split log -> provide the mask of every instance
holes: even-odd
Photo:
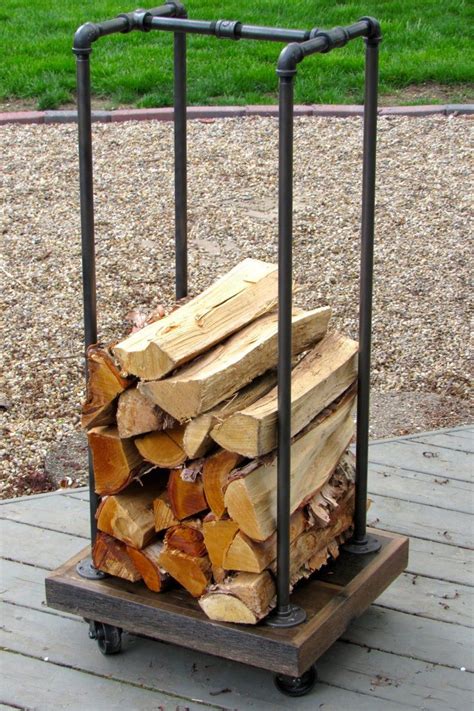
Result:
[[[204,492],[208,505],[213,513],[220,519],[225,512],[224,491],[226,487],[231,473],[238,465],[242,459],[240,455],[222,450],[208,458],[204,463],[202,473],[202,479],[204,488]]]
[[[136,477],[144,474],[151,467],[145,464],[133,441],[129,439],[121,439],[116,427],[108,426],[100,426],[88,431],[88,440],[93,459],[95,486],[96,493],[100,495],[107,495],[116,493],[122,490]]]
[[[358,343],[339,334],[330,334],[317,344],[299,363],[292,371],[291,412],[291,435],[295,436],[320,412],[351,386],[357,375],[357,363]],[[250,457],[262,456],[275,449],[277,445],[278,397],[277,386],[243,411],[236,412],[221,423],[216,425],[211,432],[211,437],[223,448]]]
[[[167,530],[164,540],[167,547],[197,557],[202,557],[207,554],[202,529],[202,522],[198,519],[187,521],[172,527]]]
[[[169,587],[170,583],[170,575],[159,565],[159,558],[163,548],[163,544],[160,540],[147,546],[141,550],[128,546],[126,547],[127,553],[142,577],[144,582],[149,589],[155,592],[161,592]]]
[[[170,468],[177,467],[185,461],[186,457],[182,444],[184,433],[184,427],[180,425],[173,428],[163,431],[152,432],[138,437],[134,440],[136,447],[144,459],[162,468]]]
[[[276,603],[275,586],[271,575],[266,571],[260,574],[246,573],[238,573],[234,576],[225,579],[223,583],[211,586],[208,593],[199,599],[199,604],[209,618],[213,620],[225,622],[234,622],[244,624],[255,624],[269,613]]]
[[[197,416],[213,407],[220,402],[228,398],[255,378],[276,365],[278,356],[278,314],[270,313],[258,319],[171,377],[165,379],[140,384],[139,389],[164,410],[181,422]],[[326,332],[331,310],[327,307],[307,312],[295,308],[292,321],[292,346],[294,356],[303,351],[323,337]]]
[[[187,468],[188,469],[175,469],[170,472],[167,491],[172,512],[175,517],[180,520],[188,518],[208,509],[208,505],[205,496],[203,483],[199,470]]]
[[[128,438],[145,433],[171,428],[177,424],[175,420],[169,414],[164,412],[144,395],[135,387],[127,390],[119,396],[116,416],[117,422],[118,432],[121,438]]]
[[[271,565],[276,557],[276,532],[265,541],[261,542],[254,541],[240,531],[234,535],[234,536],[224,555],[221,565],[225,569],[245,572],[260,573]],[[290,544],[304,531],[307,526],[307,518],[305,513],[301,508],[293,513],[290,520]],[[238,524],[232,522],[237,528]],[[207,525],[204,524],[204,531]]]
[[[291,452],[291,469],[290,474],[291,488],[290,509],[291,513],[301,506],[323,486],[332,474],[342,454],[347,447],[353,435],[354,426],[352,413],[355,401],[355,393],[351,390],[340,398],[331,407],[326,409],[301,433],[293,440]],[[257,459],[242,469],[235,472],[235,479],[228,484],[225,494],[225,504],[231,518],[237,522],[242,531],[254,540],[264,541],[276,530],[277,502],[277,462],[275,454],[266,463],[260,464]]]
[[[147,481],[146,486],[142,486],[138,483],[132,484],[125,492],[105,498],[100,504],[97,514],[97,523],[99,530],[109,534],[122,541],[128,545],[138,549],[145,547],[155,535],[155,523],[153,509],[153,500],[157,498],[165,486],[161,473],[157,472],[157,477]]]
[[[260,573],[249,573],[239,572],[227,577],[221,583],[211,586],[207,592],[199,601],[201,607],[209,618],[216,621],[246,624],[255,624],[266,616],[276,604],[276,590],[272,575],[267,570]],[[301,579],[309,576],[321,568],[331,556],[337,558],[339,545],[338,541],[343,540],[352,523],[353,509],[353,484],[344,511],[336,520],[333,526],[323,529],[312,529],[301,534],[292,544],[290,554],[290,577],[292,586]]]
[[[276,384],[277,380],[276,372],[270,371],[255,379],[251,383],[215,408],[198,416],[187,423],[183,440],[183,446],[187,456],[191,459],[202,457],[212,448],[214,442],[210,435],[211,430],[218,424],[234,413],[244,409],[264,395]]]
[[[222,569],[226,567],[224,563],[228,550],[232,543],[239,529],[238,524],[229,519],[212,520],[209,515],[203,522],[203,528],[204,542],[213,568]]]
[[[168,492],[164,491],[153,502],[155,526],[155,531],[158,532],[179,524],[179,520],[174,515],[169,501]]]
[[[346,497],[338,509],[337,514],[332,517],[330,526],[323,528],[316,526],[304,532],[293,542],[290,552],[290,583],[293,587],[298,581],[311,575],[322,567],[330,556],[337,557],[338,547],[336,539],[351,528],[353,520],[354,504],[354,486],[351,485]],[[276,573],[277,565],[275,559],[271,567],[272,572]]]
[[[194,597],[198,597],[202,595],[208,586],[211,580],[211,564],[208,556],[194,556],[172,549],[165,545],[159,557],[159,565],[163,568]]]
[[[82,406],[82,416],[81,421],[82,427],[87,428],[114,424],[116,397],[125,390],[132,385],[133,381],[122,376],[107,350],[97,345],[91,345],[87,351],[87,360],[88,376],[86,398]]]
[[[201,294],[164,318],[141,329],[115,346],[113,350],[124,371],[147,380],[154,380],[162,377],[184,363],[191,360],[259,316],[273,309],[277,301],[277,266],[253,259],[246,259]]]
[[[329,480],[316,495],[310,499],[304,509],[299,509],[292,514],[290,521],[290,543],[294,542],[308,528],[320,528],[328,526],[334,523],[341,501],[348,496],[348,492],[352,490],[355,479],[355,456],[348,450],[342,456],[335,471]],[[276,531],[268,540],[261,542],[254,541],[240,531],[233,538],[221,565],[228,570],[251,572],[260,572],[267,568],[272,567],[277,555],[276,539]]]
[[[92,552],[92,558],[94,566],[98,569],[110,575],[116,576],[132,582],[136,582],[140,580],[142,576],[127,553],[125,544],[111,536],[99,531],[96,537]]]

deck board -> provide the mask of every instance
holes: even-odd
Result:
[[[370,444],[371,474],[369,488],[373,501],[368,520],[373,526],[411,536],[410,562],[406,571],[365,614],[351,624],[342,637],[317,663],[321,682],[310,696],[290,701],[293,709],[331,708],[372,709],[451,709],[462,711],[471,706],[473,669],[472,599],[473,591],[472,512],[473,428],[458,428]],[[0,708],[75,709],[112,709],[127,704],[129,708],[199,709],[214,708],[271,710],[288,708],[289,701],[275,691],[269,673],[161,643],[126,635],[124,655],[105,659],[88,638],[86,625],[77,618],[45,608],[44,578],[47,572],[84,547],[89,528],[86,490],[0,502],[3,548],[2,575],[2,594],[6,603],[2,633],[4,680]]]

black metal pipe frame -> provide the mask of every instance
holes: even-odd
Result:
[[[289,44],[280,54],[277,71],[280,87],[279,132],[279,315],[278,411],[277,568],[277,610],[266,622],[272,626],[288,627],[300,624],[306,617],[303,610],[290,604],[290,557],[289,544],[291,447],[291,316],[292,296],[291,292],[292,210],[293,133],[293,85],[299,63],[306,57],[316,53],[325,53],[359,36],[366,36],[366,56],[364,126],[360,293],[360,340],[359,345],[356,466],[356,490],[353,540],[345,547],[350,552],[363,554],[378,551],[380,542],[366,532],[370,374],[375,188],[375,171],[378,69],[378,46],[381,40],[380,24],[372,18],[365,18],[349,27],[317,32],[306,42]]]
[[[279,352],[278,375],[279,405],[278,432],[277,569],[277,611],[267,624],[287,628],[299,624],[306,618],[304,611],[290,603],[290,552],[289,529],[290,516],[291,422],[291,361],[293,154],[293,88],[297,65],[308,55],[328,52],[358,37],[365,37],[366,51],[361,267],[360,286],[360,325],[356,500],[354,537],[347,549],[357,553],[373,552],[380,547],[378,541],[366,535],[366,519],[368,440],[373,254],[378,61],[378,46],[381,40],[380,25],[374,18],[365,17],[355,24],[326,31],[316,29],[305,31],[253,26],[234,21],[201,22],[187,19],[185,8],[179,3],[171,0],[163,6],[150,11],[138,10],[97,25],[88,23],[76,31],[74,49],[78,63],[78,97],[81,191],[81,215],[83,250],[84,308],[86,347],[96,340],[95,275],[90,99],[90,82],[88,61],[92,43],[102,36],[118,32],[159,30],[174,32],[175,185],[176,297],[180,298],[187,293],[186,160],[186,33],[203,34],[234,40],[246,39],[290,42],[280,54],[277,70],[279,78]],[[95,513],[97,504],[92,467],[90,467],[91,509],[91,540],[95,538]]]

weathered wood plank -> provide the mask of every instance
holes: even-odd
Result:
[[[61,496],[57,498],[53,496],[46,498],[39,498],[31,497],[28,501],[12,502],[2,507],[0,513],[2,518],[30,524],[35,526],[75,535],[84,538],[88,538],[90,533],[89,508],[87,502],[80,499]]]
[[[370,465],[369,477],[371,493],[408,501],[435,506],[440,509],[446,509],[468,513],[472,513],[474,500],[474,489],[471,483],[455,480],[447,477],[430,475],[401,468],[393,468],[380,465]]]
[[[409,562],[407,572],[472,586],[474,579],[474,551],[469,549],[456,547],[412,537],[410,543]]]
[[[15,708],[54,709],[73,711],[82,711],[86,708],[96,711],[110,711],[115,708],[144,709],[142,708],[156,709],[160,707],[174,709],[184,708],[190,711],[196,711],[203,706],[186,699],[174,698],[160,691],[150,690],[85,673],[76,669],[71,669],[22,655],[4,652],[2,662],[3,681],[2,686],[2,695],[6,703],[13,704]]]
[[[65,664],[102,676],[111,676],[126,683],[140,683],[144,686],[208,703],[224,702],[226,708],[259,709],[288,708],[287,702],[273,687],[270,674],[198,653],[129,636],[123,637],[126,654],[115,657],[112,669],[110,661],[97,653],[87,635],[87,625],[29,610],[21,610],[21,616],[12,616],[7,622],[7,629],[0,632],[1,643],[8,648],[23,654],[39,653],[49,657],[49,662]],[[441,700],[445,701],[452,685],[457,686],[455,698],[465,699],[464,689],[469,680],[457,677],[462,673],[456,670],[443,668],[439,670],[413,659],[401,659],[391,654],[374,650],[369,656],[366,649],[359,646],[337,643],[318,663],[321,682],[313,694],[298,702],[298,708],[314,709],[315,699],[322,704],[321,693],[328,694],[327,679],[333,686],[333,695],[327,696],[327,703],[334,704],[346,701],[348,708],[369,708],[374,701],[384,699],[408,707],[414,707],[417,695],[423,698],[428,679]],[[216,692],[224,688],[230,689],[224,696],[215,698]],[[358,694],[360,706],[353,706]],[[341,685],[348,686],[349,691],[337,687]],[[393,693],[399,690],[398,699]],[[376,681],[371,692],[372,681]]]
[[[0,560],[0,566],[2,586],[2,599],[5,601],[14,605],[30,607],[40,610],[44,609],[46,604],[45,599],[45,587],[44,582],[47,571],[41,568],[37,568],[6,560]]]
[[[369,495],[373,502],[368,514],[368,521],[370,526],[403,534],[447,544],[453,546],[462,546],[468,548],[472,546],[471,528],[472,524],[472,518],[469,514],[445,510],[441,510],[431,506],[375,495]]]
[[[457,450],[450,450],[432,445],[426,445],[413,441],[402,440],[398,441],[372,443],[370,447],[369,459],[371,464],[378,464],[407,469],[433,475],[447,477],[464,481],[472,481],[474,468],[474,458],[471,453]]]
[[[381,607],[374,603],[361,617],[353,621],[341,638],[346,641],[398,655],[412,657],[421,661],[460,668],[464,667],[470,671],[474,671],[474,662],[472,646],[472,630],[463,626],[426,618],[416,617],[412,614]]]
[[[446,709],[468,709],[472,698],[473,682],[473,675],[456,669],[437,666],[407,658],[374,650],[368,654],[366,649],[352,645],[341,645],[340,643],[335,645],[319,660],[318,669],[323,678],[330,683],[335,683],[344,669],[344,687],[359,692],[371,693],[379,698],[382,707],[382,700],[388,700],[405,705],[410,708],[446,711]]]
[[[416,575],[405,573],[392,583],[377,600],[377,604],[381,606],[387,606],[393,609],[436,620],[453,623],[467,627],[474,627],[474,621],[472,613],[474,606],[474,588]]]
[[[464,432],[441,432],[433,434],[420,434],[412,438],[412,440],[421,444],[428,445],[450,449],[459,450],[471,453],[474,453],[474,430],[472,431],[467,430]]]
[[[405,655],[429,662],[459,667],[463,666],[474,671],[474,662],[472,658],[472,632],[468,628],[439,621],[414,616],[410,614],[373,605],[366,613],[352,623],[344,635],[343,639],[391,653]],[[25,605],[44,612],[44,570],[11,562],[2,561],[2,583],[5,599],[18,605]],[[166,655],[159,661],[162,667],[166,659],[171,666],[175,657],[182,659],[183,650],[168,645]],[[79,632],[70,636],[71,648],[85,657],[77,646],[82,644],[86,637]],[[51,615],[67,615],[50,609]],[[148,646],[142,652],[148,657]],[[206,657],[214,663],[213,657]],[[158,650],[162,646],[157,642]],[[178,663],[177,673],[179,677],[179,667]],[[95,664],[96,656],[92,655]],[[24,611],[20,614],[24,619]],[[223,660],[221,664],[229,664]],[[84,644],[90,644],[88,639]],[[174,656],[170,658],[171,651]]]
[[[8,520],[0,520],[0,532],[2,556],[16,561],[50,570],[62,564],[64,560],[71,557],[84,547],[84,539],[66,534],[33,527],[19,522]]]

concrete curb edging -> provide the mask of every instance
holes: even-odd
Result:
[[[187,112],[188,119],[207,121],[224,118],[237,117],[252,117],[259,116],[276,117],[278,113],[278,105],[257,105],[253,106],[189,106]],[[384,117],[395,116],[420,117],[433,115],[452,116],[464,116],[474,114],[474,104],[445,104],[443,105],[429,105],[381,107],[378,114]],[[112,123],[116,122],[153,120],[158,121],[171,121],[173,117],[173,108],[152,108],[150,109],[121,109],[109,111],[92,111],[92,121],[97,122]],[[11,124],[60,124],[77,122],[77,112],[69,110],[50,111],[29,111],[0,113],[0,125]],[[363,105],[294,105],[294,116],[312,116],[345,118],[363,115]]]

